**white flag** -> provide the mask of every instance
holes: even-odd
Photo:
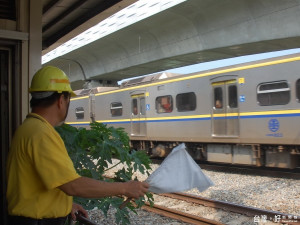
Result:
[[[183,143],[176,147],[172,151],[157,169],[148,177],[146,181],[150,186],[149,191],[159,194],[159,193],[163,193],[180,192],[196,188],[201,192],[205,190],[209,187],[215,184],[203,173],[201,169],[192,158],[185,149],[185,144]]]

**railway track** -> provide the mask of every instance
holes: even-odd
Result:
[[[279,224],[280,223],[292,225],[300,224],[299,219],[294,221],[294,215],[288,215],[280,212],[265,210],[260,209],[252,207],[239,205],[232,203],[208,199],[194,195],[183,193],[170,193],[168,194],[159,194],[162,196],[174,199],[205,206],[208,207],[216,208],[235,213],[246,215],[253,218],[257,215],[265,215],[268,220],[273,221]],[[190,214],[162,206],[156,205],[151,206],[148,203],[142,207],[143,210],[181,221],[186,223],[198,225],[224,225],[223,223]],[[91,221],[86,219],[80,215],[77,218],[80,224],[93,225],[98,225]]]
[[[152,208],[149,204],[142,206],[142,209],[167,217],[171,218],[187,223],[198,225],[198,224],[209,225],[223,225],[223,224],[217,221],[210,220],[205,218],[196,216],[179,211],[165,207],[157,205],[154,205]]]
[[[231,203],[222,201],[207,199],[195,195],[180,193],[173,193],[171,194],[162,194],[161,196],[192,203],[194,205],[199,205],[199,209],[195,206],[197,212],[201,211],[201,205],[209,208],[217,208],[222,210],[218,212],[223,212],[228,218],[237,216],[240,219],[254,222],[256,217],[260,217],[278,224],[289,224],[293,225],[300,224],[300,215],[295,215],[285,214],[278,211],[272,211],[241,205]],[[227,165],[222,166],[218,165],[208,165],[209,169],[201,164],[201,168],[214,171],[219,170],[223,172],[233,173],[252,174],[269,177],[279,177],[299,180],[299,168],[293,171],[287,170],[272,169],[266,168],[265,169],[240,167],[236,166],[230,167]],[[143,209],[168,217],[191,224],[223,224],[218,221],[208,220],[217,217],[210,216],[206,218],[201,218],[197,216],[186,213],[179,212],[179,211],[174,209],[174,203],[172,208],[172,209],[164,207],[169,205],[164,203],[163,206],[156,205],[151,209],[149,205],[144,207]],[[231,224],[226,222],[223,217],[222,223]]]
[[[150,206],[150,204],[148,203],[141,208],[144,210],[170,218],[178,220],[186,223],[198,225],[224,225],[224,224],[217,221],[210,220],[205,218],[196,216],[179,211],[175,210],[165,207],[157,205]],[[79,224],[88,225],[98,225],[98,224],[88,219],[87,219],[82,215],[77,215],[77,220]],[[69,223],[69,225],[71,225],[74,223]]]
[[[252,207],[235,204],[222,201],[214,200],[201,197],[194,195],[183,193],[171,193],[169,194],[160,194],[160,196],[164,196],[166,197],[184,201],[201,205],[208,207],[216,208],[221,209],[235,213],[246,215],[253,218],[256,216],[265,215],[268,220],[286,224],[300,224],[299,216],[294,215],[290,215],[275,211],[272,211],[260,209]],[[299,219],[294,219],[297,218]]]

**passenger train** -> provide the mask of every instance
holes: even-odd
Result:
[[[123,82],[119,87],[101,87],[81,90],[77,91],[78,96],[71,99],[69,111],[66,123],[79,127],[88,127],[91,121],[96,121],[115,127],[123,127],[130,137],[132,149],[145,150],[150,154],[165,156],[177,143],[185,142],[189,152],[195,159],[204,161],[255,166],[275,167],[292,169],[300,166],[300,54],[287,56],[264,60],[185,75],[175,75],[164,73],[152,75]]]

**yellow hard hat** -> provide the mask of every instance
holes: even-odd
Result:
[[[52,66],[45,66],[36,72],[31,82],[31,87],[30,85],[29,91],[30,93],[35,92],[51,92],[51,91],[60,93],[65,92],[69,92],[73,98],[77,95],[72,91],[69,80],[66,74],[60,69],[56,67]]]

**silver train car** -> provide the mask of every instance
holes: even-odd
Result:
[[[300,166],[300,53],[286,57],[281,57],[190,74],[170,76],[164,73],[126,81],[119,87],[101,87],[77,91],[78,96],[71,99],[69,111],[66,123],[79,127],[88,127],[91,121],[96,121],[116,127],[123,127],[130,137],[132,148],[139,150],[146,150],[151,154],[165,156],[173,147],[182,142],[186,143],[189,152],[195,159],[211,162],[285,168],[295,168]]]

